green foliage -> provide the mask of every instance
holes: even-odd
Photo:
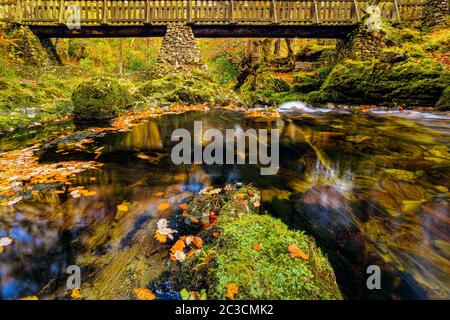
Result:
[[[211,60],[210,67],[211,72],[220,84],[226,84],[235,81],[238,75],[239,71],[239,65],[238,61],[232,57],[230,53],[226,52],[216,56]]]
[[[73,113],[76,120],[84,121],[109,120],[125,112],[127,108],[131,106],[133,100],[129,92],[115,80],[105,78],[100,79],[96,79],[80,84],[72,95],[72,101],[74,105]]]
[[[204,289],[203,289],[198,293],[190,291],[189,291],[185,288],[184,288],[180,291],[181,299],[184,300],[206,300],[207,298],[206,290]]]
[[[449,110],[450,108],[450,86],[448,86],[444,91],[436,106],[440,109],[443,110]]]

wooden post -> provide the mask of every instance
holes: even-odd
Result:
[[[59,20],[59,24],[63,24],[66,22],[64,21],[65,15],[64,17],[65,9],[65,5],[64,0],[60,0],[59,17],[58,22]]]
[[[359,21],[360,23],[361,19],[359,8],[357,2],[357,0],[353,0],[353,9],[355,13],[355,16],[358,23]]]
[[[191,11],[192,9],[191,4],[191,0],[187,0],[187,19],[188,23],[191,23],[192,22]]]
[[[102,24],[107,24],[107,0],[103,0],[102,15]]]
[[[148,24],[150,23],[150,5],[149,0],[146,0],[146,16],[145,23]]]
[[[278,14],[277,9],[276,0],[272,0],[271,5],[272,8],[271,8],[273,16],[273,23],[277,24],[278,22]]]
[[[233,22],[234,22],[234,2],[235,1],[231,0],[229,2],[230,9],[229,7],[230,21]]]
[[[21,0],[17,0],[16,6],[16,10],[14,20],[15,23],[21,23],[22,21],[22,17],[23,11],[22,2]]]
[[[393,4],[393,8],[395,13],[396,18],[396,22],[401,23],[401,18],[398,5],[398,1],[396,0],[394,0]]]
[[[313,22],[315,23],[319,23],[320,21],[318,7],[317,0],[313,0],[314,3],[313,4],[312,11],[313,9]]]

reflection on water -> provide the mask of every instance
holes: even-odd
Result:
[[[245,121],[236,112],[212,111],[206,114],[194,113],[167,116],[136,125],[130,132],[110,134],[101,141],[103,149],[98,161],[105,163],[101,169],[86,171],[75,177],[75,185],[82,185],[98,193],[92,197],[75,199],[50,192],[35,199],[23,201],[12,208],[0,208],[0,236],[10,236],[16,240],[0,257],[0,298],[8,299],[37,294],[43,297],[65,297],[65,270],[70,263],[82,266],[84,283],[89,283],[82,293],[91,298],[122,298],[127,288],[143,286],[160,273],[165,256],[156,252],[152,237],[155,221],[164,215],[156,209],[160,203],[166,202],[174,208],[207,185],[222,185],[232,182],[252,183],[262,189],[265,208],[293,228],[299,228],[313,235],[329,256],[344,294],[349,298],[450,298],[450,248],[448,199],[450,186],[449,119],[445,116],[371,114],[359,115],[332,112],[292,113],[285,120],[264,124]],[[203,120],[203,130],[214,128],[219,130],[255,127],[280,129],[280,170],[276,176],[261,176],[257,165],[172,165],[170,158],[172,131],[178,128],[185,128],[192,132],[195,120]],[[382,290],[369,291],[366,286],[366,267],[374,263],[382,268]],[[131,209],[125,214],[117,213],[117,205],[125,202]]]

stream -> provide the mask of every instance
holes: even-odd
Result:
[[[49,191],[9,207],[0,207],[0,237],[11,237],[15,242],[0,255],[0,299],[14,299],[34,295],[45,298],[65,298],[66,270],[69,265],[80,265],[82,272],[82,293],[88,298],[129,299],[130,288],[144,287],[159,275],[168,256],[157,247],[153,237],[156,221],[171,214],[158,212],[158,205],[164,202],[175,208],[207,186],[221,187],[229,183],[251,183],[262,191],[262,207],[270,214],[279,218],[291,228],[303,230],[314,237],[331,262],[341,289],[346,299],[450,299],[450,219],[448,202],[450,195],[450,117],[446,114],[418,112],[371,112],[355,114],[349,112],[309,109],[295,104],[282,106],[283,119],[268,123],[245,120],[240,113],[222,110],[166,115],[139,123],[127,132],[108,133],[93,143],[101,153],[95,160],[103,164],[102,168],[83,171],[74,177],[74,184],[96,192],[96,196],[73,198],[65,194]],[[178,128],[185,128],[192,132],[194,120],[202,121],[203,129],[270,128],[280,129],[280,169],[276,175],[262,176],[258,165],[173,165],[169,154],[176,142],[171,141],[171,133]],[[14,140],[2,138],[2,148],[23,148],[47,137],[37,129],[32,133],[24,133]],[[381,290],[369,290],[366,284],[367,266],[378,265],[381,270]],[[75,130],[73,124],[59,124],[47,134],[71,133]],[[117,206],[125,202],[130,210],[124,215],[117,214]],[[82,159],[85,155],[69,153],[63,160]],[[45,161],[60,161],[60,154]]]

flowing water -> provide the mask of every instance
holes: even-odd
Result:
[[[264,209],[282,220],[292,228],[304,230],[313,236],[330,258],[339,284],[346,298],[354,299],[367,298],[405,299],[416,298],[450,298],[450,221],[448,205],[450,184],[450,119],[447,115],[410,112],[354,114],[347,112],[308,109],[295,103],[299,110],[290,105],[283,106],[283,120],[267,123],[257,123],[243,119],[241,114],[228,111],[193,112],[177,115],[167,115],[135,125],[130,132],[110,133],[94,142],[96,148],[103,148],[96,160],[104,164],[100,169],[89,170],[76,175],[74,184],[97,192],[95,196],[75,198],[50,191],[10,207],[0,208],[0,235],[14,238],[15,242],[0,255],[0,298],[13,299],[36,294],[42,297],[64,297],[67,266],[74,264],[82,267],[83,294],[91,298],[126,298],[129,288],[145,286],[160,273],[166,256],[152,241],[156,220],[170,213],[161,214],[157,208],[160,203],[167,202],[174,208],[206,186],[212,185],[220,187],[233,182],[251,183],[262,190]],[[173,165],[170,156],[172,146],[171,133],[178,128],[193,130],[193,120],[202,120],[204,129],[269,128],[280,128],[280,169],[276,175],[262,177],[258,165]],[[366,285],[367,269],[372,264],[381,268],[381,290],[369,290]],[[116,206],[124,202],[131,208],[126,214],[118,214]],[[19,141],[22,146],[36,142],[33,134]],[[69,153],[64,160],[81,156]],[[62,155],[56,155],[48,161],[58,161]]]

